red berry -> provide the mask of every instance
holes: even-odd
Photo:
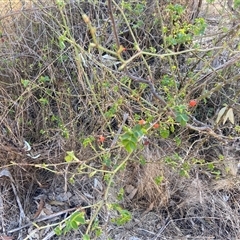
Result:
[[[153,126],[153,128],[158,129],[160,125],[161,124],[155,123]]]
[[[197,101],[195,100],[190,100],[189,103],[190,108],[191,107],[195,107],[197,105]]]
[[[139,125],[143,125],[146,124],[146,121],[142,119],[140,120],[139,121]]]
[[[100,135],[98,139],[98,142],[103,143],[104,142],[106,138],[102,135]]]

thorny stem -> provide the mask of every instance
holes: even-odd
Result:
[[[125,60],[121,58],[120,54],[118,54],[102,46],[97,42],[96,37],[97,36],[92,36],[94,40],[94,43],[95,47],[99,49],[109,53],[115,56],[117,56],[122,63],[122,66],[120,66],[119,70],[121,70],[125,69],[127,74],[129,78],[136,82],[139,82],[147,84],[149,86],[152,93],[154,97],[158,99],[161,104],[165,107],[174,118],[176,118],[176,115],[174,111],[170,108],[169,108],[167,103],[156,91],[153,83],[150,81],[140,77],[134,76],[126,69],[126,65],[132,61],[135,57],[144,55],[148,55],[157,57],[162,58],[164,57],[178,55],[189,52],[204,52],[218,49],[222,49],[224,47],[217,47],[205,49],[190,49],[178,52],[173,52],[169,50],[169,53],[163,54],[157,54],[141,51],[141,50],[138,45],[135,37],[127,21],[126,21],[135,43],[136,43],[136,47],[138,51],[138,53],[133,56],[129,59],[125,61]],[[211,128],[211,127],[203,123],[201,125],[203,126],[199,127],[188,123],[185,125],[190,129],[210,135],[220,140],[229,139],[223,135],[219,135],[214,132]],[[90,29],[90,32],[94,35],[93,27],[89,18],[88,18],[84,13],[83,18],[85,22]],[[199,125],[200,124],[193,119],[193,123],[197,125]],[[120,12],[122,13],[122,10],[117,6]],[[125,17],[124,13],[122,17]],[[236,59],[234,59],[235,63]],[[232,60],[231,63],[233,62]]]

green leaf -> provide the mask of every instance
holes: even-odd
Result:
[[[181,138],[177,137],[175,137],[174,140],[176,142],[177,146],[180,146],[181,142]]]
[[[39,81],[41,83],[50,82],[50,80],[49,76],[40,76]]]
[[[181,126],[186,126],[187,123],[189,119],[188,115],[184,113],[181,113],[177,115],[176,120],[176,121],[180,123]]]
[[[124,146],[126,150],[130,153],[134,151],[136,148],[136,143],[129,141],[128,141]]]
[[[83,146],[86,147],[94,141],[94,137],[90,136],[90,137],[84,139],[83,142]]]
[[[25,79],[21,79],[21,83],[25,88],[29,85],[30,81]]]
[[[66,37],[64,35],[60,35],[62,36],[59,36],[59,46],[61,50],[63,50],[67,47],[66,46],[64,42],[66,41]]]
[[[58,7],[62,8],[66,5],[65,4],[64,0],[57,0],[56,2]]]
[[[139,125],[134,126],[132,130],[134,134],[135,137],[138,138],[142,136],[143,136],[143,131],[142,126],[138,124]]]
[[[121,142],[127,151],[130,153],[137,148],[138,139],[144,135],[143,131],[144,129],[139,124],[130,129],[131,128],[126,128],[125,131],[127,131],[121,138]]]
[[[154,180],[157,185],[160,185],[162,182],[164,178],[163,176],[159,176],[154,179]]]
[[[44,98],[40,98],[39,101],[41,104],[45,106],[48,105],[49,102],[48,99]]]
[[[108,167],[111,167],[112,162],[110,158],[104,158],[103,160],[103,164]]]
[[[240,0],[234,0],[234,9],[239,7],[240,5]]]
[[[61,50],[64,50],[66,47],[65,43],[63,41],[59,41],[59,46]]]
[[[159,130],[160,132],[160,136],[165,139],[168,138],[170,133],[168,129],[161,129]]]
[[[54,230],[55,234],[58,236],[62,235],[62,233],[63,233],[61,228],[59,227],[61,226],[57,226]]]
[[[172,125],[171,123],[170,128],[171,132],[173,133],[175,130],[173,123]]]
[[[72,228],[76,230],[78,229],[78,223],[74,221],[72,221],[70,222],[71,228]]]
[[[75,212],[71,215],[70,220],[70,221],[74,221],[78,223],[79,224],[85,224],[85,221],[84,212],[80,212],[79,211]]]
[[[125,133],[121,138],[123,140],[128,140],[130,137],[131,139],[131,137],[133,134],[129,132]]]
[[[118,193],[117,198],[119,201],[123,200],[124,194],[124,189],[122,188],[121,187]]]
[[[84,234],[83,236],[83,240],[90,240],[90,236],[88,234]]]
[[[71,162],[73,160],[71,156],[67,155],[66,157],[65,155],[65,161],[67,162]]]
[[[69,181],[71,184],[74,184],[75,182],[74,176],[70,178]]]
[[[130,221],[132,217],[130,212],[126,210],[120,209],[118,209],[120,216],[113,219],[112,218],[112,222],[116,223],[119,226],[121,226],[125,224]]]
[[[213,171],[215,167],[213,163],[208,163],[208,165],[207,166],[209,170]]]
[[[66,221],[66,225],[64,229],[63,228],[63,233],[64,235],[68,232],[72,230],[72,229],[70,221]]]
[[[146,163],[146,159],[142,157],[140,159],[140,163],[141,165],[145,165]]]
[[[135,144],[137,144],[139,138],[133,135],[132,137],[131,135],[130,141],[134,143]]]
[[[65,156],[65,161],[68,162],[72,162],[74,160],[78,160],[75,155],[73,151],[69,151],[65,152],[68,154]]]
[[[181,170],[180,168],[180,174],[179,172],[180,176],[185,177],[189,177],[188,171],[186,171],[186,170],[182,168]]]
[[[78,211],[74,213],[73,213],[70,218],[66,223],[66,226],[64,230],[66,232],[71,231],[69,230],[73,229],[77,230],[80,224],[85,224],[85,221],[84,212],[80,212]]]

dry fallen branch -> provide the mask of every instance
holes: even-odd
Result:
[[[78,209],[78,207],[73,207],[75,208],[70,208],[53,214],[37,219],[34,220],[34,221],[19,227],[11,230],[7,232],[9,233],[13,233],[18,231],[24,228],[29,227],[33,225],[35,224],[33,223],[38,223],[44,221],[49,220],[53,218],[55,218],[65,213],[68,213],[74,211]]]

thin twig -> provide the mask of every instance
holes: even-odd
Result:
[[[40,222],[54,218],[65,213],[66,213],[77,210],[80,207],[73,207],[75,208],[70,208],[56,213],[46,216],[43,217],[38,219],[34,220],[34,222],[29,223],[25,225],[19,227],[11,230],[9,231],[8,232],[8,233],[12,233],[20,230],[24,228],[29,227],[33,225],[34,225],[34,223]]]
[[[5,15],[0,17],[0,21],[8,17],[12,16],[16,16],[17,14],[21,14],[25,12],[32,12],[37,11],[40,9],[38,8],[32,8],[28,9],[25,9],[11,12]],[[42,7],[41,9],[48,9],[49,11],[49,8],[57,8],[54,6],[50,6],[46,7]]]
[[[114,147],[114,146],[117,142],[119,136],[126,121],[128,117],[128,115],[129,114],[125,113],[124,112],[123,119],[122,123],[117,132],[116,136],[114,138],[110,147],[110,149]]]
[[[108,0],[108,8],[109,14],[112,24],[112,26],[114,34],[116,41],[118,50],[120,48],[120,44],[119,39],[117,32],[115,21],[113,15],[112,4],[111,0]]]
[[[231,59],[225,63],[219,66],[209,73],[206,74],[196,81],[194,85],[198,85],[196,87],[192,89],[190,93],[188,94],[187,98],[194,92],[204,85],[206,85],[208,81],[212,79],[217,75],[219,71],[231,66],[236,63],[239,62],[240,58],[240,54],[238,54]],[[203,98],[202,95],[201,98]]]
[[[47,234],[42,240],[47,240],[51,239],[54,235],[56,235],[55,231],[53,230]],[[61,226],[63,229],[66,225],[66,223],[63,223]]]
[[[155,98],[157,98],[164,107],[167,107],[167,103],[166,102],[156,91],[153,83],[148,80],[145,79],[137,76],[135,76],[131,74],[130,74],[128,70],[126,70],[127,76],[131,79],[136,82],[144,83],[148,85],[149,86],[152,93]],[[173,114],[174,117],[175,115],[175,114],[171,109],[167,109]]]
[[[199,217],[190,217],[184,218],[174,219],[170,219],[169,221],[169,216],[166,220],[164,226],[162,226],[160,230],[158,232],[151,240],[154,240],[161,239],[161,236],[162,234],[169,224],[174,223],[178,221],[186,220],[191,219],[207,219],[205,218],[210,219],[214,219],[221,220],[217,217],[209,217],[203,216],[205,217],[201,217],[197,216]],[[215,237],[211,238],[213,237],[209,237],[209,239],[213,239]]]

